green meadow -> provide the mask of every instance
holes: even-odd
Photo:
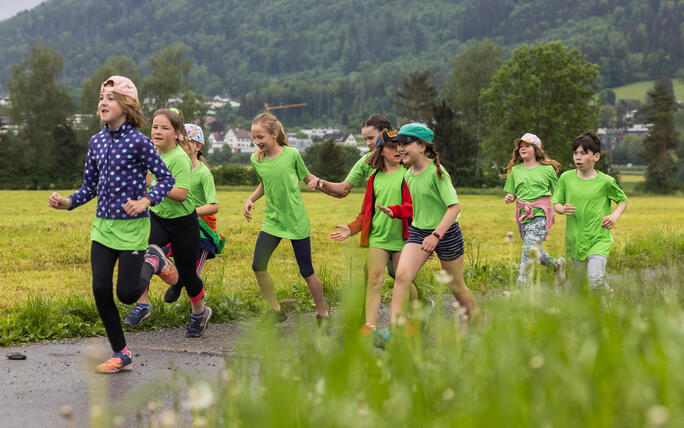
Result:
[[[631,83],[620,87],[610,88],[616,95],[616,99],[637,99],[645,103],[647,92],[653,88],[655,81],[651,80],[649,81],[643,81]],[[684,80],[676,79],[672,79],[675,97],[676,99],[681,100],[684,95]]]

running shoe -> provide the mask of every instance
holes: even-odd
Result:
[[[186,337],[199,337],[203,335],[208,325],[208,323],[212,315],[212,309],[205,304],[203,314],[201,315],[195,315],[191,314],[190,321],[188,325],[186,333]]]
[[[124,320],[124,324],[130,326],[138,326],[142,324],[146,320],[150,317],[151,313],[151,309],[149,305],[145,307],[141,306],[140,304],[136,303],[131,309],[129,313]]]
[[[176,302],[179,298],[181,294],[183,287],[179,284],[175,284],[177,285],[171,285],[166,291],[164,295],[164,301],[167,303],[172,303]]]
[[[556,260],[558,261],[557,262],[555,272],[555,277],[557,285],[561,286],[565,284],[566,278],[565,273],[566,263],[566,259],[562,257],[561,257]]]
[[[368,337],[376,331],[376,324],[370,323],[366,323],[359,331],[359,335],[364,337]]]
[[[153,263],[147,259],[157,259],[157,268],[154,273],[158,275],[165,282],[170,285],[174,285],[178,283],[178,273],[174,263],[169,259],[166,256],[161,248],[154,244],[149,244],[145,254],[145,260],[154,266],[154,263]]]
[[[116,352],[106,361],[96,366],[95,370],[97,373],[108,374],[115,373],[121,371],[128,371],[133,368],[131,355],[120,352]]]
[[[320,327],[322,326],[330,320],[330,316],[329,312],[325,315],[316,314],[315,318],[316,320],[317,325]]]
[[[273,309],[269,309],[266,313],[263,319],[263,323],[272,323],[272,324],[284,322],[288,317],[287,313],[281,306],[281,310],[279,311]]]

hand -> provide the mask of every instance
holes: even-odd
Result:
[[[392,218],[394,218],[394,214],[392,210],[379,204],[378,203],[377,208],[389,217]]]
[[[124,206],[125,212],[130,216],[135,216],[143,212],[150,206],[151,202],[147,197],[143,197],[138,200],[128,200]]]
[[[248,222],[251,221],[252,217],[250,212],[255,206],[253,202],[249,199],[248,199],[245,204],[244,208],[243,209],[243,214]]]
[[[323,179],[319,179],[316,188],[317,186],[317,189],[323,190],[324,188],[328,183],[327,181]]]
[[[614,215],[610,215],[608,216],[603,217],[602,222],[602,227],[609,229],[613,228],[617,222],[618,218]]]
[[[60,195],[56,192],[53,192],[48,200],[48,206],[52,208],[59,209],[68,209],[71,205],[71,201],[69,198],[65,198]]]
[[[507,204],[509,204],[515,201],[516,198],[514,194],[510,193],[507,193],[504,198],[504,202]]]
[[[431,253],[434,251],[439,241],[437,237],[433,235],[429,235],[428,237],[424,238],[424,239],[421,246],[421,250]]]
[[[335,226],[338,230],[330,234],[331,239],[335,240],[336,241],[342,241],[349,237],[352,234],[348,225],[337,225]]]
[[[315,191],[316,189],[319,185],[319,183],[321,180],[317,177],[313,175],[309,176],[311,177],[307,184],[307,185],[311,191]]]
[[[565,204],[563,207],[563,214],[566,215],[572,215],[575,213],[576,209],[572,204]]]

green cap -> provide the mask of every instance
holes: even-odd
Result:
[[[393,137],[391,141],[399,143],[409,143],[420,139],[428,142],[432,142],[434,137],[434,132],[425,125],[420,123],[410,123],[402,126],[399,131],[396,137]]]

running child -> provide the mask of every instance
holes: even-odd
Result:
[[[334,183],[324,180],[319,180],[319,189],[328,195],[340,198],[347,196],[353,187],[358,187],[366,184],[368,179],[376,170],[368,163],[368,159],[372,156],[376,148],[376,142],[380,133],[384,130],[388,130],[392,129],[392,125],[387,118],[380,114],[373,114],[366,119],[362,124],[361,132],[363,138],[369,149],[369,152],[363,155],[354,165],[343,182],[339,183]]]
[[[391,305],[391,324],[396,325],[398,318],[402,313],[410,283],[414,280],[418,272],[432,253],[436,252],[442,267],[451,278],[447,286],[465,311],[465,316],[469,318],[477,311],[477,304],[474,297],[465,284],[463,276],[463,242],[458,220],[460,209],[458,198],[448,173],[439,163],[439,156],[432,143],[434,135],[433,131],[420,123],[410,123],[401,127],[398,133],[391,141],[398,143],[403,163],[409,168],[404,175],[413,203],[413,222],[409,229],[410,235],[402,251],[397,270]]]
[[[577,137],[572,144],[574,162],[577,168],[563,173],[560,178],[552,199],[555,211],[559,214],[568,216],[566,223],[566,257],[571,258],[576,270],[586,270],[588,279],[593,289],[598,290],[602,288],[611,290],[604,278],[607,260],[613,241],[611,231],[627,207],[627,197],[612,177],[593,168],[600,158],[601,143],[599,137],[590,131]],[[611,201],[618,205],[611,215]]]
[[[252,267],[258,284],[263,293],[275,319],[280,322],[288,317],[276,298],[272,277],[267,270],[270,257],[282,239],[290,239],[301,274],[308,286],[316,307],[316,318],[320,323],[328,317],[323,295],[321,282],[312,265],[310,235],[310,221],[305,210],[298,182],[302,179],[312,191],[318,184],[318,178],[309,173],[298,151],[288,146],[288,140],[282,125],[275,116],[269,113],[263,113],[253,118],[251,132],[258,150],[250,159],[260,183],[244,205],[243,213],[248,222],[252,219],[250,212],[259,198],[265,195],[266,203],[263,223],[256,242]]]
[[[204,333],[213,312],[204,302],[204,285],[196,273],[195,263],[199,248],[200,234],[197,213],[192,202],[188,197],[192,164],[184,148],[186,141],[184,122],[181,112],[176,108],[158,110],[154,113],[151,133],[152,141],[177,182],[165,200],[151,209],[151,228],[145,260],[139,280],[146,290],[152,277],[155,273],[171,286],[184,286],[191,302],[192,311],[186,333],[186,337],[199,337]],[[150,316],[149,294],[145,292],[130,312],[125,321],[127,325],[137,326]],[[169,243],[176,265],[168,259],[161,248]],[[154,186],[156,181],[152,180],[150,185]]]
[[[367,182],[366,191],[363,201],[361,211],[355,220],[348,225],[336,225],[337,230],[330,235],[333,240],[341,241],[354,234],[361,232],[360,246],[368,247],[367,264],[368,274],[365,309],[365,324],[360,332],[363,336],[375,332],[378,311],[381,303],[381,290],[385,275],[385,268],[389,260],[396,269],[403,246],[407,238],[412,214],[412,203],[410,194],[404,178],[406,169],[402,166],[396,143],[389,140],[397,135],[396,130],[383,130],[377,139],[374,151],[366,163],[374,170]],[[411,284],[410,297],[413,301],[417,296],[415,285]]]
[[[219,209],[219,202],[215,188],[214,179],[202,152],[205,143],[202,128],[194,124],[184,124],[187,137],[187,146],[188,154],[192,163],[192,170],[190,178],[190,186],[188,197],[195,208],[198,217],[200,230],[200,246],[196,262],[196,275],[201,277],[201,272],[206,260],[211,259],[221,252],[225,244],[225,238],[218,232],[216,214]],[[176,285],[168,288],[164,296],[165,302],[170,303],[177,301],[182,290],[182,285]],[[167,257],[171,257],[170,244],[162,248]]]
[[[114,75],[107,79],[101,86],[98,114],[105,128],[91,138],[85,164],[82,186],[66,199],[55,192],[48,199],[51,208],[72,210],[97,196],[97,209],[90,233],[92,281],[95,302],[113,352],[113,356],[95,368],[98,373],[113,373],[132,369],[132,355],[127,347],[118,311],[113,298],[113,270],[118,259],[117,297],[122,303],[129,304],[134,303],[146,289],[138,280],[144,260],[144,252],[150,232],[150,215],[147,207],[159,205],[173,187],[174,179],[152,144],[138,129],[145,121],[138,99],[137,88],[128,78]],[[147,192],[145,176],[149,169],[157,178],[157,186]]]
[[[543,150],[541,141],[535,134],[527,133],[514,141],[515,148],[507,167],[507,176],[504,188],[506,194],[504,200],[507,205],[516,201],[515,216],[520,237],[523,242],[518,280],[518,284],[529,286],[529,275],[528,264],[535,261],[530,260],[530,249],[534,247],[538,248],[541,264],[554,271],[559,285],[564,282],[565,260],[562,256],[557,260],[542,250],[542,243],[546,238],[551,227],[555,222],[555,217],[551,202],[551,193],[556,187],[558,180],[557,176],[560,164],[547,156]]]

